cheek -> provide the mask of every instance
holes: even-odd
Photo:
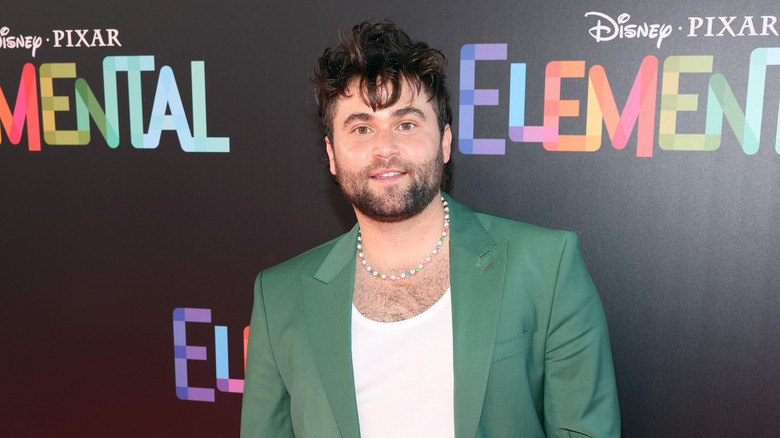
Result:
[[[371,156],[367,148],[356,146],[348,146],[338,150],[336,155],[340,168],[343,168],[356,170],[360,169],[369,163],[371,159]]]
[[[407,155],[421,161],[427,161],[437,156],[442,150],[442,144],[438,136],[428,136],[412,143]]]
[[[330,162],[331,173],[339,177],[353,177],[359,174],[363,170],[365,163],[360,157],[355,155],[354,151],[346,151],[340,148],[334,155],[332,160]]]

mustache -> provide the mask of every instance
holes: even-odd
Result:
[[[372,174],[377,170],[390,168],[400,170],[409,173],[413,171],[415,166],[407,160],[404,160],[397,157],[393,157],[389,158],[375,158],[367,165],[361,169],[361,174],[368,176]]]

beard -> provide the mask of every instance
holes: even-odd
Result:
[[[399,222],[415,216],[424,210],[432,201],[439,192],[444,176],[444,168],[443,153],[439,147],[436,157],[420,164],[415,164],[409,161],[398,158],[384,159],[375,159],[368,165],[356,172],[347,171],[341,168],[335,158],[336,172],[336,179],[348,201],[360,212],[371,219],[382,222]],[[370,177],[376,170],[384,168],[403,169],[410,181],[406,186],[385,187],[380,193],[372,192],[369,187]]]

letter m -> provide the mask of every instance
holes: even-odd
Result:
[[[622,113],[619,112],[605,72],[602,66],[595,64],[589,71],[588,109],[586,133],[586,137],[596,144],[601,144],[601,120],[603,120],[614,148],[623,150],[638,119],[637,148],[637,157],[651,157],[653,152],[656,96],[657,89],[658,61],[654,56],[650,55],[645,57],[641,64]]]
[[[27,122],[27,131],[28,147],[30,151],[41,151],[40,134],[40,128],[36,73],[35,68],[31,63],[26,63],[23,68],[13,114],[1,87],[0,90],[0,125],[5,131],[12,144],[19,144],[25,122]],[[0,134],[0,143],[3,138]]]

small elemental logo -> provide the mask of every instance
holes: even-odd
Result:
[[[211,323],[211,309],[203,308],[174,308],[173,314],[174,355],[176,396],[181,400],[215,402],[215,388],[197,387],[190,386],[188,376],[188,361],[199,360],[207,360],[208,352],[206,346],[187,345],[186,323]],[[243,393],[244,383],[243,379],[230,378],[229,373],[228,344],[228,331],[226,326],[214,325],[214,354],[216,366],[216,387],[220,392],[237,393]],[[246,365],[246,354],[249,326],[243,329],[244,355],[244,369]]]

